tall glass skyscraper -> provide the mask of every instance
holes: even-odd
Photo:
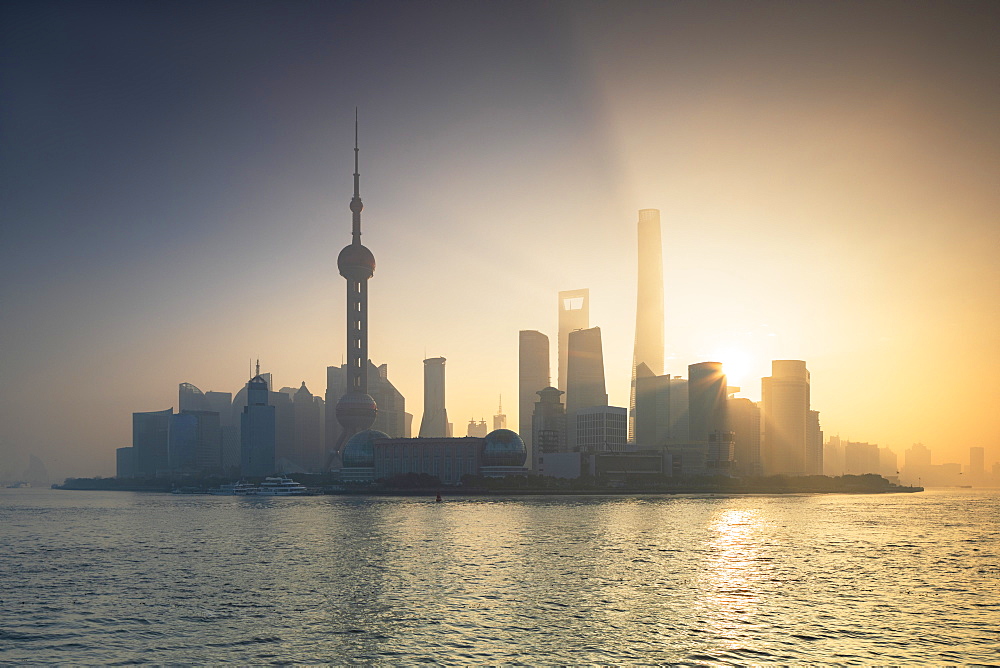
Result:
[[[635,439],[636,368],[642,363],[656,376],[662,375],[664,370],[664,298],[660,212],[656,209],[643,209],[638,211],[638,272],[636,322],[630,396],[629,440]]]
[[[534,457],[532,431],[532,416],[539,391],[550,386],[549,340],[545,334],[532,330],[520,330],[519,338],[519,434],[525,443],[528,454],[527,462],[534,464]]]

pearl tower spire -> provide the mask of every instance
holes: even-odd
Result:
[[[376,403],[368,393],[368,295],[367,285],[375,270],[374,254],[361,243],[361,215],[363,205],[360,194],[358,123],[356,109],[355,136],[355,148],[354,193],[349,206],[352,213],[352,243],[342,249],[338,257],[338,270],[347,282],[347,310],[346,327],[347,355],[346,392],[337,403],[336,415],[342,429],[336,445],[336,454],[341,454],[346,440],[360,431],[370,428],[374,423],[377,413]]]

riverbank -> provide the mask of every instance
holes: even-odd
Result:
[[[303,475],[295,478],[318,494],[359,496],[372,495],[397,496],[433,496],[439,493],[446,496],[584,495],[691,494],[874,494],[923,492],[924,487],[896,485],[877,475],[827,477],[827,476],[739,478],[715,477],[693,478],[664,478],[654,481],[588,479],[568,480],[536,477],[497,479],[472,478],[457,487],[437,484],[401,485],[386,484],[352,485],[344,484],[329,475]],[[218,487],[233,480],[218,478],[174,481],[159,479],[69,478],[61,485],[53,485],[53,489],[147,492],[169,492],[179,489],[192,493]]]

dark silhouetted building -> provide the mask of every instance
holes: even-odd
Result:
[[[761,476],[760,447],[760,411],[757,404],[746,398],[728,398],[727,403],[727,409],[728,431],[733,433],[734,443],[734,474],[740,476]]]
[[[548,387],[536,392],[539,399],[534,405],[532,417],[532,440],[535,445],[531,464],[531,468],[538,472],[543,471],[544,459],[547,454],[563,453],[568,451],[567,432],[567,418],[565,408],[560,398],[563,392],[554,387]]]
[[[726,411],[727,387],[726,377],[722,369],[722,364],[717,362],[702,362],[688,366],[688,393],[689,439],[708,442],[710,434],[717,431],[727,431]]]
[[[131,447],[116,448],[116,478],[132,478],[136,477],[135,449]]]
[[[630,395],[629,440],[635,440],[634,416],[636,393],[636,369],[641,364],[645,364],[654,375],[662,375],[664,370],[664,293],[662,259],[662,245],[660,225],[660,212],[656,209],[641,209],[638,214],[637,234],[638,242],[638,266],[636,324]]]
[[[243,409],[241,417],[241,468],[243,475],[258,477],[270,475],[276,471],[276,415],[275,408],[269,404],[270,394],[267,381],[260,375],[258,364],[257,373],[246,385],[247,404]]]
[[[534,462],[532,418],[538,391],[551,386],[549,338],[540,332],[532,330],[520,330],[519,335],[519,396],[518,409],[519,432],[523,439],[527,449],[529,462]]]
[[[341,472],[343,480],[349,482],[367,482],[412,474],[424,474],[438,479],[442,484],[457,485],[465,475],[496,477],[527,474],[524,465],[526,454],[523,442],[517,434],[509,430],[502,429],[491,432],[484,438],[436,438],[392,439],[380,432],[370,430],[357,434],[348,441],[343,458],[344,467]]]
[[[310,472],[320,472],[325,465],[325,450],[322,437],[323,400],[318,397],[314,397],[303,382],[293,396],[292,404],[294,417],[292,459],[303,469]]]
[[[635,444],[639,449],[663,446],[669,443],[688,440],[690,436],[689,424],[688,381],[679,377],[667,375],[658,376],[652,373],[645,364],[640,364],[636,372],[636,405],[633,414],[635,418]]]
[[[178,412],[189,411],[201,411],[210,410],[209,404],[205,395],[201,390],[192,384],[187,382],[179,384],[179,391]]]
[[[136,477],[154,477],[169,469],[168,449],[169,420],[173,413],[173,409],[166,409],[161,411],[133,413],[133,443],[136,465]]]

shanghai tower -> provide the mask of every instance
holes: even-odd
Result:
[[[341,250],[337,261],[339,272],[347,281],[346,320],[347,364],[346,391],[339,400],[336,407],[336,417],[342,428],[332,456],[340,455],[347,439],[360,431],[371,428],[376,418],[377,408],[375,401],[368,393],[368,280],[374,275],[375,261],[373,253],[361,243],[361,214],[363,206],[359,191],[359,158],[357,122],[356,118],[355,129],[355,149],[354,193],[349,206],[352,213],[352,243]]]
[[[658,209],[643,209],[638,211],[638,276],[635,338],[631,380],[629,426],[629,440],[634,442],[635,426],[636,368],[644,363],[656,377],[664,374],[664,296],[660,213]]]

